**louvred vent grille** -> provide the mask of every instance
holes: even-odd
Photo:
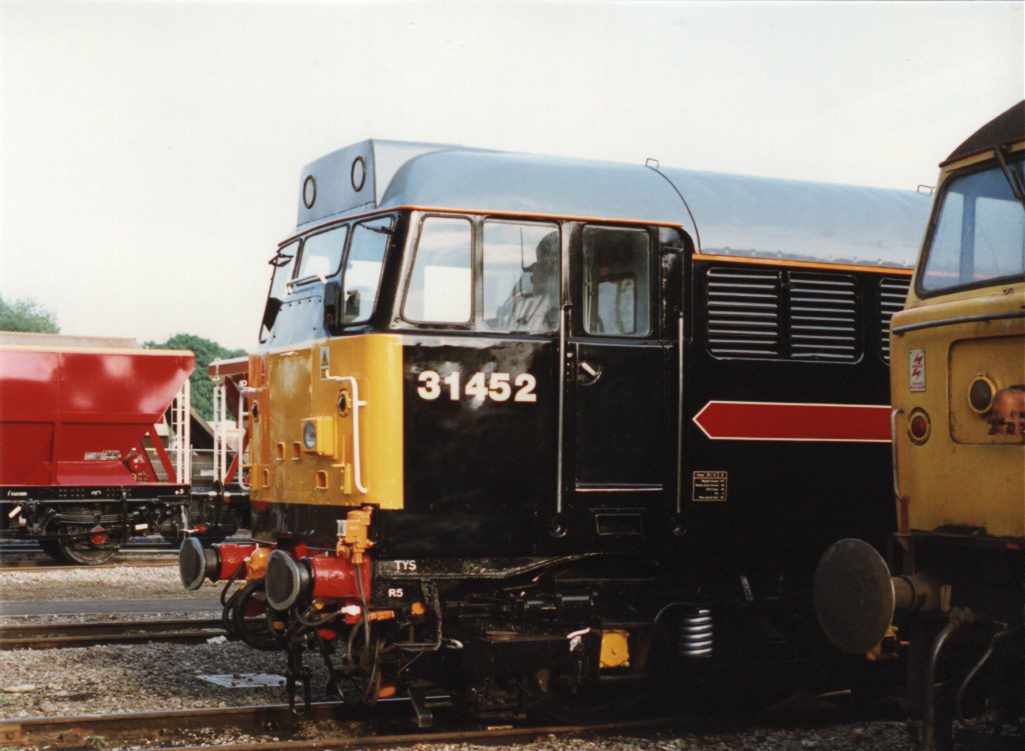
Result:
[[[781,287],[781,273],[772,271],[713,268],[707,271],[708,329],[709,348],[712,354],[724,357],[736,357],[767,358],[780,357],[782,351],[780,309]]]
[[[857,331],[857,297],[854,277],[850,275],[789,272],[789,294],[790,344],[791,358],[839,361],[854,361],[859,355]]]
[[[881,352],[883,360],[888,363],[890,362],[890,344],[891,322],[893,314],[903,308],[911,280],[904,278],[885,277],[880,280],[879,293],[880,306],[879,315],[881,342]]]

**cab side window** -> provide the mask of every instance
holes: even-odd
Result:
[[[647,336],[651,331],[651,251],[649,234],[643,230],[588,226],[583,229],[583,325],[586,333],[600,336],[637,337]]]
[[[338,272],[349,227],[343,225],[334,229],[307,237],[304,241],[297,280],[332,276]]]
[[[486,220],[483,226],[483,311],[482,330],[533,334],[550,333],[558,329],[560,297],[560,235],[557,225],[547,224]]]
[[[345,324],[366,322],[370,317],[376,302],[385,255],[390,241],[394,221],[391,216],[359,223],[355,226],[346,262],[343,278],[343,294],[345,302],[343,321]]]
[[[468,220],[457,218],[427,217],[422,225],[413,268],[403,310],[404,319],[415,322],[454,323],[470,323],[472,307],[472,240],[471,225]]]
[[[272,330],[283,301],[288,292],[288,282],[292,278],[295,267],[294,261],[299,249],[299,242],[295,241],[278,249],[275,255],[269,262],[273,270],[268,297],[265,305],[263,318],[258,339],[261,343],[266,341]]]
[[[293,263],[300,244],[296,241],[279,249],[270,263],[273,269],[271,286],[269,296],[280,301],[284,298],[287,292],[285,283],[290,280],[294,269]]]

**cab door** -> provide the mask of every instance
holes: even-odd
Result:
[[[672,403],[672,343],[663,342],[660,289],[661,268],[657,233],[646,228],[590,224],[576,226],[571,238],[570,297],[572,301],[569,334],[565,349],[568,405],[566,459],[572,468],[567,477],[566,534],[613,548],[631,547],[657,535],[673,484]]]

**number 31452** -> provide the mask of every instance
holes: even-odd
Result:
[[[518,402],[533,403],[537,402],[536,387],[536,378],[527,372],[513,376],[508,373],[493,372],[489,374],[482,372],[473,373],[464,383],[462,372],[454,371],[443,377],[437,371],[426,370],[419,373],[417,394],[425,400],[437,400],[445,391],[451,401],[458,401],[464,396],[473,399],[490,399],[497,402],[513,401]]]

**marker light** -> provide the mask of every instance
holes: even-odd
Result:
[[[931,422],[926,412],[920,408],[916,408],[910,415],[908,425],[908,430],[909,436],[913,443],[920,445],[925,443],[928,439],[931,432]]]
[[[977,376],[973,381],[970,387],[969,394],[969,404],[974,411],[980,414],[984,414],[991,409],[996,389],[992,381],[985,376]]]
[[[312,451],[316,449],[316,443],[317,435],[316,424],[314,420],[309,420],[304,423],[303,430],[303,443],[305,448]]]

